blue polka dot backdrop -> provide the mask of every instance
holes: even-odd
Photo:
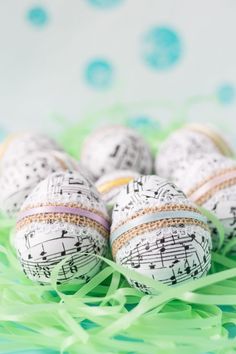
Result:
[[[117,6],[121,4],[121,3],[126,0],[87,0],[89,4],[95,7],[96,8],[105,9],[109,9]]]
[[[27,18],[29,22],[33,25],[38,27],[42,27],[46,25],[47,24],[49,19],[48,15],[47,10],[40,6],[36,6],[31,8],[27,11]]]
[[[144,36],[142,42],[142,55],[147,65],[153,69],[158,70],[165,70],[170,68],[177,64],[181,57],[182,53],[182,43],[178,33],[172,29],[167,27],[154,27],[147,32]]]
[[[234,85],[230,84],[223,84],[218,88],[217,92],[217,96],[219,100],[222,104],[230,104],[234,102],[235,98],[235,89]]]
[[[112,86],[114,76],[114,72],[112,64],[107,60],[105,59],[94,59],[90,61],[89,61],[85,69],[85,77],[87,84],[91,87],[95,89],[107,89]]]

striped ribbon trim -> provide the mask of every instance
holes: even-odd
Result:
[[[234,171],[229,171],[222,175],[214,176],[209,180],[195,190],[195,191],[187,193],[188,197],[193,201],[196,202],[202,198],[212,190],[222,184],[231,180],[236,179],[236,170],[232,170]]]
[[[108,231],[110,230],[110,225],[109,221],[100,215],[97,214],[91,211],[80,208],[73,207],[59,206],[43,206],[34,208],[21,212],[21,213],[17,221],[18,223],[22,221],[24,219],[31,216],[50,213],[64,214],[68,214],[73,215],[86,217],[100,224],[101,225]]]
[[[181,218],[189,219],[193,219],[204,223],[207,224],[207,220],[204,216],[197,212],[190,211],[184,210],[177,210],[175,211],[165,211],[152,213],[140,216],[136,218],[131,220],[127,223],[122,225],[112,232],[110,238],[111,245],[123,234],[132,229],[143,224],[162,220],[171,219],[183,219]]]

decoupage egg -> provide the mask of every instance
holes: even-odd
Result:
[[[135,178],[139,177],[139,173],[129,170],[116,170],[114,171],[109,173],[99,178],[95,184],[95,185],[97,189],[101,195],[102,200],[104,201],[107,206],[109,211],[111,212],[115,202],[116,198],[124,186],[126,185]]]
[[[140,273],[169,285],[179,284],[190,280],[204,276],[209,270],[211,262],[211,239],[206,219],[186,197],[184,193],[173,184],[157,176],[140,176],[129,183],[120,193],[117,198],[113,209],[110,241],[112,249],[113,256],[116,262],[128,268],[136,270]],[[147,293],[153,293],[154,290],[128,278],[131,285]]]
[[[0,209],[2,213],[12,217],[18,212],[22,204],[34,187],[49,175],[54,172],[62,170],[75,170],[84,173],[79,164],[71,157],[65,153],[57,151],[43,151],[41,152],[35,152],[25,156],[4,168],[0,176],[0,187],[1,191],[0,198]],[[86,171],[85,176],[86,178]]]
[[[214,213],[224,226],[226,239],[225,241],[233,239],[236,235],[236,161],[218,154],[198,154],[190,164],[183,160],[178,169],[175,171],[174,180],[183,190],[192,201],[202,207]],[[214,246],[217,241],[217,231],[214,225],[211,224]]]
[[[10,135],[0,146],[0,165],[2,169],[24,157],[34,152],[40,151],[55,150],[61,151],[61,149],[57,143],[54,140],[47,136],[42,134],[27,132],[29,133],[14,134]]]
[[[81,162],[90,170],[96,180],[97,179],[107,173],[117,170],[133,170],[143,174],[148,174],[152,172],[153,163],[150,148],[144,140],[135,130],[126,127],[124,126],[113,125],[105,127],[99,129],[90,135],[84,145],[81,155]]]
[[[213,130],[206,126],[198,124],[191,124],[171,134],[161,147],[156,157],[155,164],[155,170],[158,175],[169,180],[173,180],[173,175],[181,162],[185,160],[193,159],[196,154],[203,153],[217,153],[228,156],[232,156],[233,152],[223,137]]]
[[[26,276],[32,280],[43,284],[49,283],[52,271],[55,266],[67,256],[71,256],[60,269],[58,275],[58,283],[72,282],[83,283],[90,279],[100,270],[101,264],[101,260],[95,255],[105,256],[107,251],[109,232],[109,218],[104,204],[100,198],[99,194],[93,184],[87,179],[77,172],[59,172],[51,175],[39,184],[32,192],[24,203],[19,214],[17,222],[14,243],[21,264]]]

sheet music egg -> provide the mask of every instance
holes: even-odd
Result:
[[[191,160],[191,164],[186,161],[182,161],[174,175],[174,180],[183,190],[192,201],[198,205],[203,207],[213,213],[221,222],[224,227],[225,233],[225,243],[236,238],[236,161],[234,160],[218,154],[198,154],[192,162]],[[214,249],[218,244],[218,234],[215,225],[210,223],[210,227],[212,231]],[[236,251],[235,245],[232,251]]]
[[[233,152],[231,148],[222,136],[211,128],[207,126],[199,124],[190,124],[172,133],[162,145],[156,157],[155,164],[155,170],[158,175],[162,177],[173,181],[173,176],[183,160],[192,161],[195,155],[201,153],[207,154],[210,153],[218,153],[227,156],[233,156]]]
[[[50,282],[51,273],[56,264],[63,260],[66,256],[70,256],[64,265],[60,268],[58,276],[58,284],[70,282],[82,283],[86,282],[100,270],[101,265],[101,261],[96,255],[105,256],[107,251],[109,230],[109,218],[107,214],[106,208],[93,184],[87,179],[80,174],[75,172],[59,172],[51,175],[36,187],[24,203],[19,214],[16,229],[14,240],[15,247],[24,272],[29,279],[43,284]]]
[[[39,151],[27,155],[18,160],[8,165],[8,167],[4,168],[0,176],[0,187],[1,191],[0,198],[0,209],[3,214],[6,214],[10,217],[14,217],[19,210],[24,201],[36,185],[52,173],[63,170],[76,170],[83,173],[83,169],[80,166],[77,161],[65,153],[57,151]]]
[[[20,159],[25,157],[30,154],[34,152],[41,151],[54,150],[61,151],[61,147],[51,138],[46,135],[38,133],[30,132],[24,132],[26,133],[13,134],[8,136],[3,142],[0,146],[0,165],[2,169],[7,167],[9,165],[16,162]]]
[[[143,174],[148,174],[152,172],[153,162],[149,146],[144,140],[142,136],[134,130],[124,126],[114,125],[108,125],[110,126],[103,127],[93,132],[86,141],[83,147],[81,155],[81,161],[92,173],[95,179],[97,179],[107,173],[117,170],[133,170]]]
[[[101,195],[102,200],[104,201],[107,206],[110,213],[111,213],[116,199],[118,195],[124,186],[128,184],[130,181],[139,176],[139,173],[129,170],[116,170],[114,171],[109,173],[99,178],[95,184],[95,185],[97,189]]]
[[[113,209],[110,241],[114,260],[125,267],[135,270],[151,278],[158,280],[167,285],[175,285],[206,275],[211,265],[211,239],[206,219],[186,197],[184,193],[175,185],[157,176],[140,176],[129,183],[118,196]],[[154,289],[150,288],[131,279],[127,279],[131,285],[146,293],[155,293]]]

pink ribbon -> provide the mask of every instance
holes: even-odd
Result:
[[[222,175],[214,177],[196,190],[192,194],[188,194],[189,198],[193,201],[195,202],[205,195],[206,194],[212,189],[213,189],[219,185],[232,179],[236,178],[236,170],[234,171],[229,171]]]

